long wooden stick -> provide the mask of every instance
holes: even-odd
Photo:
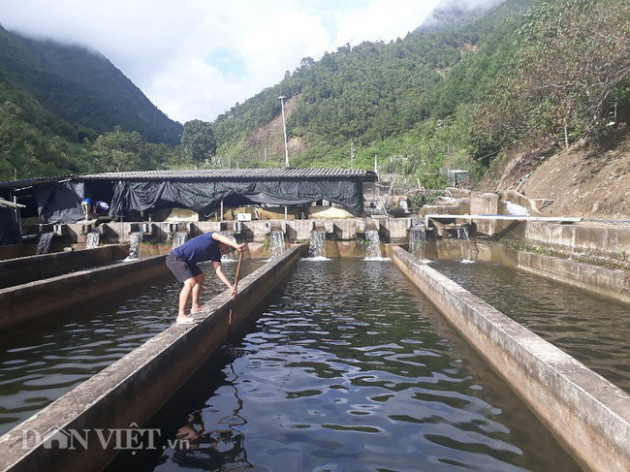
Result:
[[[232,319],[233,311],[236,298],[236,292],[238,287],[238,283],[243,253],[239,251],[239,257],[237,265],[234,285],[233,283],[235,293],[234,293],[228,319],[228,337],[231,333]]]

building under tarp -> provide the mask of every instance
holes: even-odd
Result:
[[[159,171],[108,173],[82,176],[76,179],[85,183],[87,190],[99,182],[108,181],[113,183],[113,193],[110,206],[110,216],[114,219],[123,218],[131,212],[158,210],[169,208],[185,208],[195,211],[203,217],[211,214],[223,206],[234,207],[252,204],[274,206],[304,205],[323,200],[336,203],[357,217],[363,214],[363,183],[376,181],[376,174],[371,171],[338,169],[251,169]]]
[[[39,215],[42,208],[38,208],[38,202],[46,199],[39,198],[39,193],[48,193],[57,188],[63,188],[69,177],[52,178],[48,177],[39,177],[19,180],[0,182],[0,245],[18,244],[22,242],[22,226],[25,221],[33,220],[38,222],[47,221]],[[71,202],[70,206],[80,205],[80,199],[79,203]]]
[[[102,200],[109,203],[109,217],[115,220],[128,220],[141,212],[149,212],[173,208],[189,209],[198,213],[202,219],[224,207],[236,207],[244,205],[288,206],[305,205],[324,200],[339,205],[355,216],[363,215],[363,183],[377,181],[377,175],[372,171],[341,169],[307,169],[286,168],[282,169],[248,169],[115,172],[67,177],[56,179],[30,179],[26,181],[0,182],[0,193],[6,192],[7,197],[35,200],[27,203],[30,208],[36,207],[36,216],[45,223],[74,223],[84,218],[81,208],[81,202],[86,196],[95,201]]]

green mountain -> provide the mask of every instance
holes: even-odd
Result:
[[[80,47],[30,39],[10,32],[0,26],[0,69],[4,81],[13,87],[25,90],[43,107],[64,121],[77,128],[88,128],[100,134],[113,131],[118,127],[126,132],[137,131],[147,142],[178,144],[183,125],[170,119],[154,106],[138,88],[104,57]]]
[[[484,87],[495,78],[501,64],[509,55],[512,42],[506,40],[519,26],[532,0],[508,0],[500,5],[495,1],[479,18],[460,27],[432,29],[427,33],[420,28],[403,39],[389,42],[365,42],[353,47],[345,46],[332,53],[326,53],[319,62],[305,57],[293,73],[287,71],[283,81],[219,116],[213,125],[218,147],[218,154],[228,161],[238,161],[242,165],[280,164],[284,159],[284,146],[279,121],[281,105],[277,97],[286,96],[287,128],[292,166],[350,166],[351,149],[355,149],[353,165],[372,169],[376,155],[387,163],[396,161],[400,171],[413,172],[422,161],[438,168],[443,164],[434,159],[443,154],[442,147],[458,148],[455,139],[463,139],[462,135],[449,138],[450,143],[445,143],[446,119],[452,119],[457,109],[478,99]],[[459,17],[467,17],[469,12],[450,8],[449,20],[458,24],[466,23]],[[449,125],[450,133],[459,134]]]
[[[297,167],[357,167],[407,175],[411,183],[434,187],[444,186],[443,168],[465,168],[475,177],[481,177],[519,150],[535,161],[583,140],[596,147],[612,142],[608,138],[621,121],[630,104],[630,74],[627,67],[630,48],[630,6],[626,0],[504,0],[488,0],[484,9],[469,10],[457,7],[458,3],[445,1],[428,23],[404,38],[389,42],[366,42],[353,47],[346,45],[316,61],[307,57],[279,83],[225,112],[212,125],[217,144],[217,155],[230,164],[236,161],[240,166],[283,165],[285,155],[279,96],[284,97],[290,165]],[[444,20],[436,26],[435,18]]]

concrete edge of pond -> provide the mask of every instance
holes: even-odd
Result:
[[[198,322],[192,325],[173,325],[55,401],[42,410],[0,437],[0,471],[64,470],[101,470],[118,450],[130,447],[151,439],[152,431],[140,428],[229,336],[286,276],[300,258],[303,246],[295,245],[288,249],[282,256],[267,263],[239,281],[239,292],[233,304],[228,290],[206,303],[204,311],[196,316]],[[229,310],[232,310],[232,328],[228,327]],[[75,448],[67,447],[70,441]]]
[[[551,279],[593,293],[617,300],[623,303],[630,303],[630,271],[618,268],[612,268],[590,262],[582,262],[562,257],[558,257],[510,248],[495,244],[490,244],[478,241],[478,260],[489,262],[498,262],[502,265]]]
[[[141,283],[169,273],[164,260],[167,255],[161,255],[133,261],[114,263],[108,266],[81,270],[71,273],[39,280],[16,286],[0,289],[0,328],[31,321],[35,318],[42,316],[47,316],[52,312],[83,301],[93,300],[125,288],[129,285],[128,276],[133,275],[134,283]]]
[[[515,267],[528,272],[544,276],[563,283],[572,285],[582,290],[596,293],[626,303],[630,303],[629,279],[630,274],[627,270],[609,268],[555,257],[527,252],[519,251]]]
[[[614,385],[550,343],[541,338],[399,247],[389,246],[388,251],[393,262],[409,277],[460,333],[506,381],[582,466],[590,471],[630,471],[630,395]]]
[[[129,244],[113,244],[89,249],[66,252],[53,253],[10,259],[0,260],[0,288],[10,287],[56,276],[73,271],[110,264],[123,259],[129,255]]]

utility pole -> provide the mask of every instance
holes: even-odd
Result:
[[[287,135],[285,117],[284,110],[284,106],[283,101],[284,103],[285,96],[282,96],[278,97],[281,102],[282,116],[283,130],[284,134],[285,154],[285,168],[289,168],[289,157],[288,150]]]
[[[350,169],[353,169],[353,164],[355,153],[355,149],[353,143],[353,141],[351,141],[350,154]]]

